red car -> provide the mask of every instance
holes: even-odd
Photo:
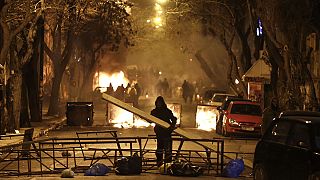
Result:
[[[231,134],[246,133],[254,134],[259,135],[261,134],[262,114],[262,110],[260,104],[255,102],[238,101],[234,101],[229,104],[229,105],[226,111],[225,112],[223,119],[222,131],[222,135],[227,136]]]

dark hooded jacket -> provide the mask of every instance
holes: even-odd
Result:
[[[158,125],[157,124],[154,128],[155,134],[156,132],[157,137],[170,137],[173,130],[176,124],[177,119],[173,114],[171,110],[167,108],[167,106],[162,96],[159,96],[156,100],[155,102],[156,108],[151,111],[151,115],[152,115],[170,124],[170,127],[168,128],[164,128]]]

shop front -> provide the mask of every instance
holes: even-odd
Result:
[[[262,108],[264,108],[266,103],[265,102],[266,94],[269,88],[268,87],[270,84],[270,77],[271,67],[265,63],[263,59],[258,59],[247,72],[243,75],[242,80],[246,82],[248,90],[247,95],[249,99],[260,103]]]

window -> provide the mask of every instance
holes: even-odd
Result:
[[[293,128],[290,134],[288,141],[288,145],[295,146],[302,146],[307,148],[310,147],[310,140],[309,129],[307,125],[307,124],[300,123],[296,123]],[[301,145],[298,145],[299,144]]]
[[[232,114],[239,114],[254,115],[261,116],[262,114],[261,109],[259,105],[245,104],[235,104],[232,106],[231,113]]]
[[[226,97],[228,95],[214,95],[213,100],[215,102],[223,102],[223,101]]]
[[[314,132],[315,138],[314,136],[315,140],[315,145],[316,149],[320,150],[320,125],[318,124],[317,124],[313,126]]]
[[[266,133],[265,138],[267,140],[268,140],[281,143],[285,143],[288,136],[288,135],[290,128],[290,123],[286,121],[279,121],[278,123],[273,126],[272,130]]]

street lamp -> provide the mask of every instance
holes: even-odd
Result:
[[[168,0],[156,0],[157,3],[162,4],[167,3]]]

